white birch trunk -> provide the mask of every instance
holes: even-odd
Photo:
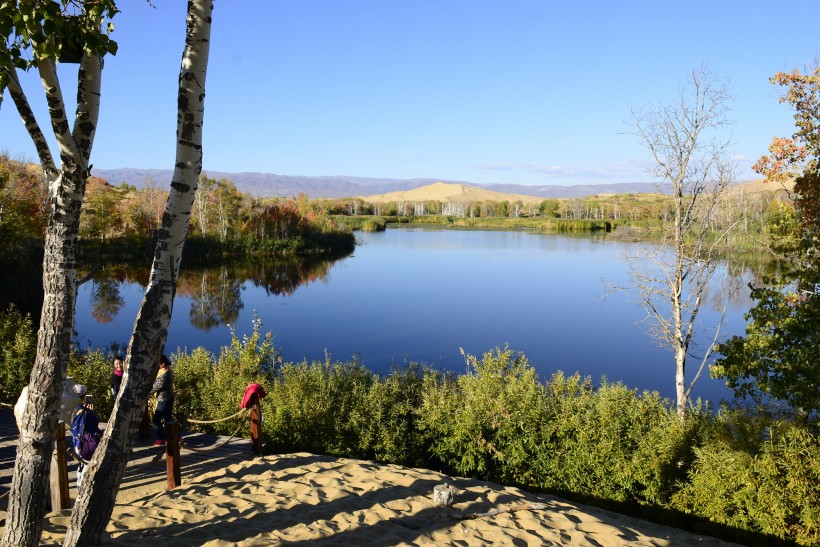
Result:
[[[664,250],[643,249],[630,265],[650,326],[650,335],[668,345],[674,354],[676,410],[681,419],[685,418],[691,390],[712,351],[711,347],[706,349],[700,368],[688,386],[686,382],[686,367],[703,293],[719,260],[715,247],[725,234],[709,234],[708,230],[714,218],[716,204],[732,177],[734,167],[727,151],[731,139],[717,134],[709,138],[705,132],[719,132],[727,123],[728,86],[714,79],[704,68],[693,71],[690,81],[691,91],[681,89],[680,101],[654,107],[648,112],[633,112],[633,125],[656,161],[655,175],[672,184],[674,204],[673,232],[664,245],[672,255],[666,256]],[[717,340],[723,320],[723,315],[716,326],[712,346]]]
[[[185,240],[198,179],[202,169],[202,126],[204,110],[205,85],[210,39],[212,0],[191,0],[188,4],[186,40],[179,80],[177,142],[177,160],[167,205],[159,234],[150,278],[135,325],[126,358],[123,383],[103,438],[91,461],[73,510],[70,525],[64,541],[65,546],[100,544],[112,514],[117,494],[150,390],[157,372],[159,359],[163,352],[172,311],[181,254]]]
[[[51,189],[58,175],[58,171],[56,167],[45,137],[41,130],[27,99],[20,85],[16,70],[2,68],[4,82],[31,139],[36,149],[42,168]]]
[[[89,172],[88,163],[98,120],[102,63],[100,57],[84,55],[78,74],[78,101],[74,126],[70,129],[53,60],[39,59],[38,66],[48,102],[52,126],[60,148],[61,166],[58,177],[44,142],[34,119],[23,115],[28,102],[15,102],[37,147],[48,180],[53,181],[51,195],[52,206],[46,234],[43,267],[44,300],[38,337],[37,352],[29,386],[29,398],[23,415],[8,506],[8,514],[2,545],[37,545],[41,536],[51,458],[53,432],[58,421],[59,403],[66,374],[74,321],[74,307],[76,296],[76,244],[82,201]],[[14,99],[16,76],[12,77],[10,90]]]

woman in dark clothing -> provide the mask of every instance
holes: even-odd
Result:
[[[123,360],[119,357],[115,357],[113,361],[113,370],[110,381],[110,390],[113,398],[117,398],[116,397],[120,389],[121,384],[123,375]]]
[[[166,445],[164,427],[172,418],[174,396],[173,389],[173,379],[170,361],[166,355],[162,355],[160,362],[160,369],[151,391],[150,395],[156,394],[157,400],[157,404],[153,418],[153,424],[157,432],[157,439],[154,443],[155,446],[159,446]]]
[[[87,389],[84,385],[76,384],[73,389],[74,393],[79,397],[80,402],[73,412],[70,429],[75,454],[78,458],[77,483],[81,482],[85,472],[87,463],[93,455],[102,434],[99,425],[99,420],[93,409],[91,401],[91,396],[87,394]]]

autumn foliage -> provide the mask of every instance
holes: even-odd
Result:
[[[0,154],[0,233],[5,241],[11,243],[27,237],[40,237],[44,236],[46,217],[47,191],[42,175],[35,166],[11,160],[5,154]]]
[[[257,198],[241,193],[229,179],[213,180],[204,175],[200,179],[189,232],[190,247],[196,251],[203,251],[206,258],[243,254],[289,254],[307,252],[314,253],[341,249],[352,250],[353,237],[349,229],[336,225],[322,208],[311,202],[303,195],[293,198]],[[116,186],[101,178],[92,176],[88,179],[79,232],[82,249],[95,255],[111,253],[123,258],[152,252],[150,244],[161,221],[168,193],[152,180],[146,180],[140,189],[125,183]],[[37,166],[15,161],[0,154],[0,234],[4,241],[41,247],[48,215],[48,192],[42,172]],[[9,245],[0,252],[9,259],[20,253]]]
[[[720,346],[719,351],[723,356],[712,368],[712,376],[726,379],[729,386],[740,396],[762,394],[785,402],[810,416],[816,416],[820,409],[820,370],[817,365],[820,357],[820,67],[816,65],[804,74],[797,70],[775,75],[772,82],[786,88],[780,100],[794,108],[795,132],[791,137],[774,139],[769,149],[770,153],[757,162],[755,169],[772,181],[794,178],[795,219],[784,223],[777,230],[780,242],[776,241],[773,250],[781,254],[787,267],[779,278],[770,280],[767,286],[754,287],[751,296],[757,302],[746,315],[748,321],[745,337],[735,336]]]
[[[784,94],[779,99],[781,103],[787,103],[793,108],[796,131],[791,137],[775,137],[769,148],[769,154],[762,157],[753,167],[756,171],[772,181],[779,181],[790,178],[795,178],[796,205],[800,214],[804,235],[810,238],[810,247],[817,248],[817,233],[820,226],[820,176],[817,171],[820,166],[820,65],[816,63],[804,73],[798,70],[777,73],[770,81],[785,88]]]

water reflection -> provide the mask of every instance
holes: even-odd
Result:
[[[634,245],[593,237],[545,236],[519,232],[441,231],[398,229],[360,235],[355,257],[327,259],[246,261],[202,267],[183,266],[169,330],[166,351],[203,347],[214,353],[231,342],[227,322],[240,334],[249,331],[253,317],[259,317],[286,361],[321,360],[328,354],[341,361],[356,355],[369,369],[382,373],[407,359],[458,372],[464,369],[459,347],[476,356],[505,344],[525,353],[543,379],[558,370],[590,376],[597,382],[603,375],[636,388],[658,390],[666,396],[674,395],[674,360],[667,348],[659,348],[640,328],[643,310],[622,293],[602,300],[605,290],[602,278],[621,285],[630,282],[626,258],[635,252]],[[108,277],[118,282],[95,291],[84,285],[78,296],[76,329],[81,343],[101,347],[114,342],[127,344],[149,272],[113,265],[96,282]],[[734,283],[740,280],[742,289],[730,298],[725,335],[741,334],[746,324],[742,314],[749,309],[749,292],[745,285],[771,274],[774,266],[734,256],[712,281],[699,320],[706,329],[716,322]],[[724,383],[702,375],[693,394],[715,401],[729,395]],[[96,316],[117,317],[108,324],[97,321]],[[119,308],[116,291],[126,304]]]
[[[206,267],[188,267],[180,271],[176,295],[190,301],[188,316],[191,325],[206,332],[217,326],[236,323],[244,306],[242,292],[247,282],[264,290],[267,295],[291,295],[301,286],[319,281],[326,282],[332,265],[343,256],[334,257],[280,258],[238,262]],[[136,284],[143,288],[147,285],[149,274],[147,269],[125,264],[106,264],[95,273],[89,293],[92,319],[101,324],[111,323],[126,304],[121,292],[126,286]]]
[[[123,307],[125,303],[120,294],[120,286],[122,281],[116,279],[110,276],[102,275],[93,280],[93,286],[91,291],[92,311],[92,315],[95,320],[100,323],[111,323]]]
[[[243,283],[243,279],[239,279],[234,271],[229,274],[227,266],[188,272],[180,274],[177,291],[177,295],[190,297],[191,301],[189,312],[190,324],[202,330],[206,331],[221,324],[235,324],[240,312],[244,306],[241,297],[241,290]]]
[[[306,259],[300,259],[296,258],[262,262],[249,265],[249,275],[247,279],[251,280],[255,286],[264,289],[267,295],[287,296],[293,294],[299,286],[319,281],[326,282],[333,263],[341,257],[333,259],[310,258]]]

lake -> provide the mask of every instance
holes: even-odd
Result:
[[[357,233],[357,246],[353,255],[334,261],[291,261],[182,270],[168,337],[167,354],[180,347],[190,350],[201,345],[215,352],[230,341],[230,325],[241,335],[251,331],[254,314],[263,321],[263,331],[271,331],[285,361],[323,360],[328,353],[333,360],[348,361],[355,356],[372,371],[387,372],[393,365],[413,360],[460,373],[466,369],[459,347],[476,356],[506,344],[524,353],[543,379],[557,370],[591,376],[597,385],[602,376],[641,389],[655,390],[670,398],[674,396],[674,363],[671,351],[657,346],[640,325],[645,313],[627,293],[607,294],[605,283],[624,284],[630,281],[625,257],[636,252],[635,244],[611,241],[604,236],[541,235],[525,232],[397,228],[378,233]],[[149,272],[137,272],[108,267],[95,280],[80,287],[75,328],[81,345],[106,346],[112,342],[127,343]],[[729,304],[726,334],[743,334],[743,313],[749,309],[748,290]],[[722,382],[710,379],[705,371],[693,394],[716,402],[731,395]],[[714,288],[702,315],[703,325],[713,324],[724,299],[721,287]]]

